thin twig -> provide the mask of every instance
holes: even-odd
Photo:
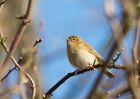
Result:
[[[1,13],[3,8],[6,1],[7,0],[4,0],[0,2],[0,15]]]
[[[1,1],[0,2],[0,6],[5,3],[5,0]]]
[[[15,65],[13,68],[9,70],[7,74],[2,78],[1,82],[2,82],[13,72],[11,71],[17,70],[17,67]],[[37,39],[35,43],[33,44],[33,48],[43,40],[41,39]],[[26,55],[23,56],[19,57],[19,59],[18,64],[22,64],[21,63],[23,60],[23,58],[24,60]],[[0,32],[0,38],[2,36]]]
[[[122,7],[123,9],[123,13],[124,11],[123,16],[124,16],[122,24],[125,24],[121,27],[123,27],[123,30],[127,30],[127,32],[130,28],[131,30],[130,25],[131,27],[135,26],[132,24],[135,22],[137,22],[137,25],[135,25],[136,27],[136,31],[135,33],[139,31],[140,32],[139,30],[137,30],[139,26],[138,27],[139,22],[138,24],[139,13],[139,9],[137,5],[138,5],[138,1],[136,0],[135,1],[135,2],[132,0],[121,0]],[[137,45],[136,43],[136,46],[135,45],[134,45],[133,46],[134,49],[132,52],[133,61],[134,62],[130,64],[130,63],[125,62],[125,64],[126,64],[128,68],[126,73],[127,79],[127,81],[129,85],[130,92],[132,96],[133,99],[139,99],[140,95],[139,96],[140,91],[139,80],[137,78],[138,70],[137,66],[138,66],[137,62],[138,64],[137,54],[136,57],[133,53],[133,51],[134,51],[134,54],[136,50],[137,51],[137,49],[135,49],[134,46],[135,46],[136,47]],[[134,44],[139,40],[134,38],[134,43],[132,44]],[[139,36],[136,37],[139,38]]]
[[[108,67],[107,65],[111,58],[114,53],[115,50],[118,46],[117,42],[118,41],[114,42],[114,44],[111,48],[111,50],[108,56],[106,62],[105,60],[104,68],[100,74],[99,74],[95,83],[96,84],[93,84],[92,88],[91,86],[92,89],[88,95],[87,94],[87,99],[91,99],[92,98],[92,94],[93,96],[96,92],[96,88],[97,89],[101,80],[102,79],[104,70]],[[121,69],[126,69],[126,67],[121,67],[123,68],[118,68]],[[114,66],[112,67],[117,68],[117,65],[116,67],[114,63]],[[120,56],[118,53],[117,60],[119,56]]]
[[[7,96],[11,96],[12,94],[16,94],[14,93],[18,94],[20,92],[21,88],[21,86],[25,85],[23,84],[19,84],[11,86],[7,88],[6,87],[4,91],[0,91],[0,98],[3,99],[7,99],[8,97]],[[9,95],[9,94],[10,94],[10,95]]]
[[[36,41],[33,46],[34,47],[41,42],[42,42],[42,41],[41,37],[40,39],[36,39]]]
[[[14,67],[13,68],[9,70],[7,74],[2,78],[1,82],[3,82],[12,72],[13,71],[17,69],[18,68]]]
[[[109,55],[108,53],[108,57],[107,57],[105,62],[106,62],[107,65],[108,64],[116,49],[119,48],[119,44],[120,45],[122,41],[124,36],[125,36],[126,33],[123,32],[121,26],[120,21],[115,18],[115,17],[114,2],[109,2],[111,1],[106,0],[105,5],[105,7],[108,20],[109,19],[111,27],[111,31],[114,35],[114,33],[118,33],[118,37],[114,37],[115,39],[114,43],[113,41],[113,47],[112,45]],[[87,99],[91,99],[94,94],[96,94],[96,89],[98,88],[101,81],[103,77],[103,72],[105,71],[106,67],[106,66],[105,64],[104,69],[103,68],[101,74],[100,72],[95,83],[94,85],[93,83],[92,89],[87,96]],[[108,8],[111,7],[113,8]]]
[[[22,15],[23,19],[21,19],[21,23],[19,27],[15,36],[14,35],[14,40],[13,40],[9,50],[9,55],[8,54],[6,57],[4,61],[0,67],[0,74],[1,72],[0,77],[0,81],[4,75],[7,71],[9,66],[8,65],[10,60],[10,56],[8,56],[11,55],[12,57],[16,49],[19,44],[22,37],[27,26],[30,21],[29,20],[29,16],[31,12],[32,2],[32,0],[29,0],[28,2],[27,11],[26,9],[26,13],[23,17]]]
[[[117,55],[116,58],[112,58],[112,64],[116,64],[115,63],[119,58],[122,53],[122,51],[125,49],[123,48],[115,54]]]
[[[129,85],[124,84],[126,85],[122,85],[120,86],[110,93],[110,97],[114,99],[116,99],[117,97],[117,99],[121,96],[127,92],[131,91],[130,90],[128,86]]]
[[[9,71],[2,79],[1,82],[7,78],[8,76],[8,74],[9,76],[11,72],[17,69],[18,69],[16,65],[15,67],[14,67],[10,70]],[[33,43],[33,48],[43,40],[39,39],[38,41],[38,38],[34,44]],[[26,55],[22,56],[19,58],[18,64],[22,64],[20,63],[22,62]],[[2,40],[3,38],[3,36],[1,32],[0,31],[0,36]],[[32,86],[34,85],[30,86],[30,88],[35,88]],[[36,91],[33,91],[33,93],[36,93]],[[2,42],[1,41],[1,43],[2,43]],[[35,85],[35,87],[36,87],[36,86]],[[34,96],[35,96],[35,95],[34,94]]]
[[[89,67],[82,69],[79,70],[79,69],[76,70],[70,73],[69,73],[65,76],[59,81],[51,88],[47,91],[43,97],[45,99],[50,96],[51,96],[54,91],[62,84],[71,77],[74,76],[85,73],[86,72],[93,70],[95,70],[95,68],[99,68],[104,66],[104,64],[98,64],[100,65],[95,65],[93,69],[93,67]],[[108,66],[107,64],[108,68],[119,69],[124,70],[127,68],[124,66],[116,65],[108,64]]]
[[[36,85],[32,77],[26,72],[22,69],[22,68],[17,62],[13,56],[9,54],[9,52],[8,48],[6,44],[3,40],[3,36],[2,35],[0,31],[0,33],[1,39],[0,37],[1,41],[2,42],[0,42],[2,46],[6,52],[10,57],[12,61],[16,67],[17,68],[23,73],[25,74],[25,75],[29,80],[30,82],[31,80],[32,86],[32,99],[35,99],[36,91]]]
[[[140,18],[139,18],[137,23],[135,35],[134,40],[132,52],[132,57],[133,61],[137,64],[139,63],[138,57],[138,53],[137,49],[138,51],[138,46],[140,35]]]
[[[140,34],[139,36],[140,30],[140,20],[139,18],[137,26],[135,27],[137,27],[136,30],[134,41],[132,51],[132,55],[134,63],[133,65],[128,66],[127,76],[128,80],[128,85],[129,83],[130,90],[132,94],[133,98],[138,99],[139,99],[140,95],[139,92],[140,94],[140,90],[139,79],[137,79],[137,76],[139,76],[138,73],[138,69],[137,68],[139,61],[138,60],[137,51],[139,40],[139,38]]]
[[[130,90],[131,93],[134,99],[139,99],[140,95],[139,93],[140,93],[139,79],[137,77],[137,66],[135,63],[134,65],[130,65],[130,67],[128,64],[127,74],[127,78]]]

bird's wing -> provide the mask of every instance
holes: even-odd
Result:
[[[95,55],[97,59],[101,62],[102,61],[102,57],[101,56],[96,50],[86,43],[85,44],[86,48],[88,48],[88,51],[94,55]]]

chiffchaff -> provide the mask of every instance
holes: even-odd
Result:
[[[67,53],[69,61],[72,65],[77,67],[80,68],[85,68],[91,66],[96,65],[100,63],[102,63],[102,58],[98,52],[93,48],[89,45],[83,40],[78,36],[71,36],[67,38]],[[104,72],[108,77],[113,78],[114,78],[114,75],[108,71],[106,69]]]

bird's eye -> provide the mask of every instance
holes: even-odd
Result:
[[[71,39],[74,41],[75,39],[76,38]]]

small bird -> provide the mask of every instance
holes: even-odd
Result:
[[[69,61],[72,65],[77,67],[80,68],[84,68],[95,65],[99,64],[103,62],[101,55],[93,48],[78,36],[74,36],[76,35],[72,36],[71,36],[66,39],[67,41],[67,53]],[[112,73],[107,70],[103,72],[109,77],[112,78],[116,77],[112,74]]]

